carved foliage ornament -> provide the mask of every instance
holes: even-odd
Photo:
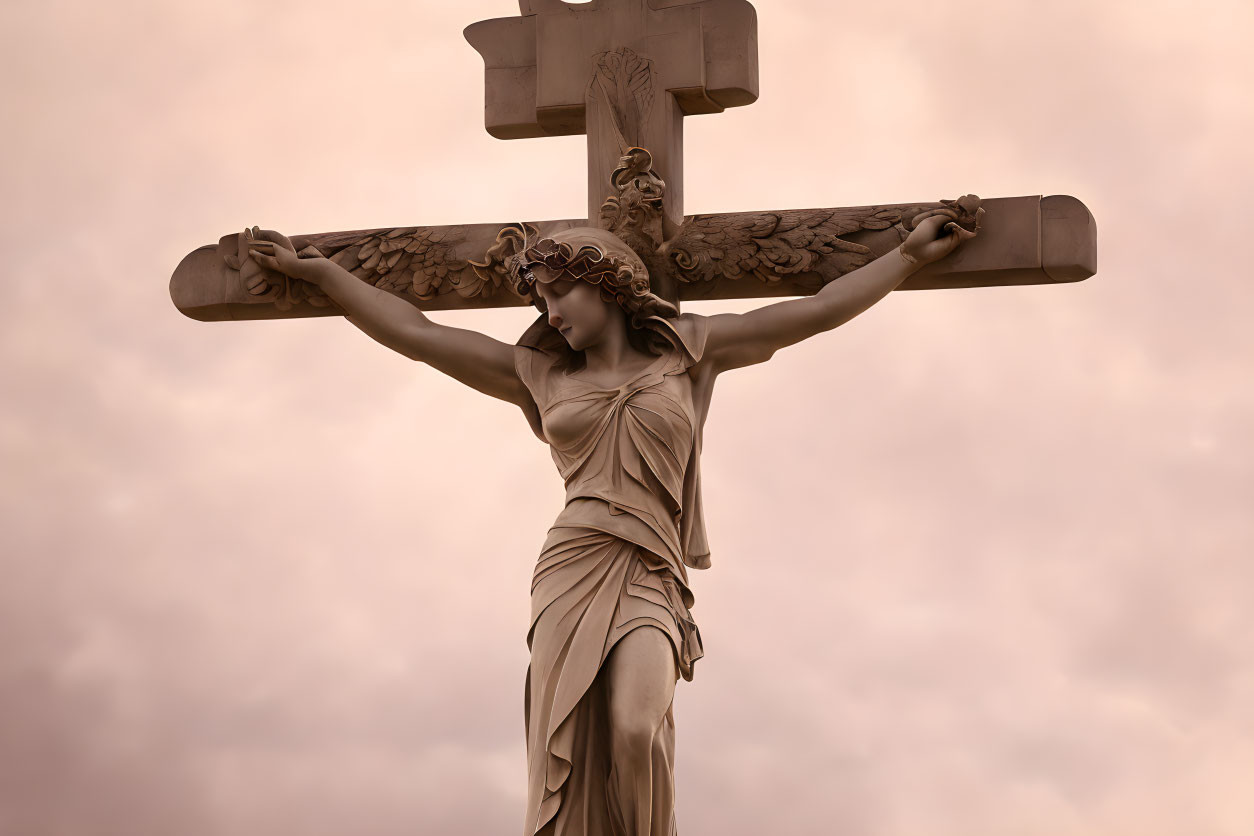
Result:
[[[618,136],[620,148],[625,149],[641,144],[643,128],[653,107],[656,95],[653,62],[640,56],[629,48],[604,53],[598,56],[588,93],[593,99],[604,103]]]
[[[611,177],[611,183],[617,194],[608,198],[600,210],[601,228],[610,233],[633,253],[637,264],[634,269],[637,276],[648,275],[642,259],[656,250],[661,242],[661,221],[665,184],[652,168],[652,155],[644,148],[630,148]],[[535,263],[547,262],[544,254],[553,244],[551,237],[546,244],[539,240],[536,228],[529,224],[521,223],[503,228],[482,260],[469,262],[480,279],[498,285],[507,283],[521,296],[527,299],[529,292],[520,281],[522,277],[520,265],[528,259]],[[581,260],[562,267],[570,273],[577,264],[589,269],[592,262]]]
[[[646,149],[636,147],[628,150],[611,176],[611,185],[618,193],[607,198],[600,211],[601,226],[617,235],[638,251],[655,251],[662,243],[662,218],[666,184],[652,168],[652,155]]]
[[[854,239],[894,229],[899,242],[923,219],[939,214],[953,219],[949,227],[968,238],[978,228],[984,211],[974,195],[932,204],[689,216],[672,239],[662,242],[662,208],[666,185],[653,169],[651,152],[639,147],[629,149],[610,179],[615,193],[604,202],[600,214],[601,226],[638,256],[633,275],[610,283],[620,304],[673,287],[673,283],[706,283],[749,276],[770,284],[804,274],[816,274],[826,283],[868,263],[889,248]],[[466,238],[464,227],[413,227],[352,233],[335,233],[303,239],[302,257],[326,257],[374,287],[426,301],[451,292],[469,299],[505,291],[530,302],[530,292],[519,271],[520,259],[549,264],[562,251],[553,237],[542,239],[532,224],[504,226],[480,260],[468,260],[457,255]],[[242,283],[256,302],[272,302],[283,311],[303,302],[322,308],[332,303],[316,286],[262,269],[248,255],[244,235],[231,235],[221,240],[218,250],[230,268],[239,271]],[[571,276],[598,263],[575,252],[563,255],[561,269]]]

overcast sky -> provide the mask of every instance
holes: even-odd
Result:
[[[1099,274],[1081,285],[897,293],[851,324],[720,380],[705,437],[705,503],[715,566],[692,577],[707,655],[676,694],[680,833],[894,836],[1245,836],[1254,831],[1254,420],[1251,237],[1254,6],[1244,0],[1153,0],[845,3],[761,0],[761,100],[754,106],[687,120],[687,211],[706,212],[1056,193],[1079,196],[1099,221]],[[250,224],[296,232],[580,215],[585,199],[582,137],[500,143],[482,131],[483,63],[460,35],[468,23],[517,13],[510,1],[207,2],[6,2],[0,17],[4,290],[0,329],[0,826],[2,836],[392,836],[517,833],[526,795],[522,703],[531,568],[563,495],[552,461],[518,412],[379,347],[340,319],[202,324],[181,316],[168,300],[168,276],[186,252]],[[532,317],[518,309],[436,316],[513,342]],[[711,303],[690,311],[745,310],[741,303]]]

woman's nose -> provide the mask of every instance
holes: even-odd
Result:
[[[563,324],[563,320],[559,313],[556,312],[550,304],[548,315],[548,321],[551,327],[560,330]]]

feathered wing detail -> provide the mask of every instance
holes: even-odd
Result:
[[[686,220],[676,235],[661,248],[681,282],[708,282],[720,277],[739,279],[747,274],[765,282],[777,282],[786,276],[815,272],[834,277],[866,264],[874,257],[870,247],[843,238],[858,231],[887,229],[900,222],[902,216],[896,211],[871,208],[794,210],[780,212],[693,216]]]
[[[468,298],[482,294],[489,284],[471,268],[469,262],[457,256],[456,247],[464,238],[465,230],[461,227],[408,227],[369,233],[340,248],[328,257],[352,274],[380,289],[411,294],[422,300],[429,300],[451,289]]]
[[[702,283],[724,278],[736,280],[748,275],[766,283],[778,283],[784,278],[815,273],[827,282],[858,268],[887,251],[885,240],[890,248],[905,238],[917,222],[930,215],[945,214],[966,227],[979,224],[979,199],[969,196],[957,200],[937,203],[691,216],[661,249],[668,266],[681,283]],[[885,238],[874,233],[890,232]]]
[[[510,248],[512,234],[536,236],[536,227],[529,225],[498,227],[486,224],[473,226],[411,227],[330,233],[296,237],[290,240],[302,258],[325,257],[367,284],[388,292],[444,307],[515,305],[523,302],[510,284],[503,260]],[[303,303],[327,309],[335,304],[317,285],[262,268],[248,255],[246,236],[238,233],[222,238],[217,249],[228,268],[239,273],[241,283],[256,303],[271,303],[285,311]],[[482,263],[463,258],[459,253],[483,252],[485,239],[492,242]],[[457,300],[475,300],[473,304],[456,304]]]

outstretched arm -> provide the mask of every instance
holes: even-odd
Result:
[[[533,400],[515,370],[512,347],[479,332],[436,324],[409,303],[387,292],[366,284],[335,263],[325,258],[299,258],[288,238],[271,231],[246,232],[253,239],[249,245],[250,255],[262,266],[317,285],[345,311],[349,321],[378,342],[412,359],[421,361],[483,393],[518,405],[526,411]]]
[[[938,215],[922,221],[899,248],[825,286],[814,296],[771,304],[744,314],[718,314],[710,317],[705,359],[715,373],[767,361],[779,349],[837,327],[866,310],[896,288],[907,278],[922,267],[951,253],[968,234],[954,227],[942,234],[950,218]]]

